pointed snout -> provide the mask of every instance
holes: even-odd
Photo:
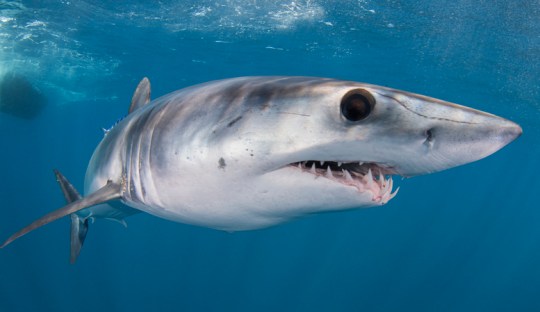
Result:
[[[522,128],[516,123],[489,113],[448,102],[423,96],[398,92],[392,96],[396,101],[401,109],[404,109],[403,120],[414,133],[419,133],[420,137],[414,144],[412,139],[405,149],[412,152],[408,159],[399,161],[396,167],[400,173],[408,176],[435,172],[477,161],[494,153],[513,141],[522,134]]]
[[[434,126],[431,142],[429,146],[427,156],[431,158],[434,171],[442,170],[476,161],[484,158],[496,152],[518,138],[522,133],[522,129],[518,124],[503,118],[488,113],[457,105],[448,108],[451,112],[443,119],[437,122]]]
[[[522,128],[517,124],[509,120],[481,111],[456,105],[455,109],[465,111],[457,115],[463,115],[463,121],[458,118],[455,119],[458,125],[450,127],[450,131],[456,131],[461,134],[459,136],[463,140],[463,144],[468,144],[473,148],[479,149],[478,152],[479,159],[488,156],[502,148],[516,139],[523,133]],[[459,125],[460,122],[464,123]]]
[[[522,128],[517,124],[511,121],[503,119],[504,122],[500,123],[502,124],[498,126],[500,133],[499,135],[502,141],[505,142],[503,146],[508,144],[518,138],[523,132]]]

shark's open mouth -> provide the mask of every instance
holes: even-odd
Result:
[[[393,183],[391,175],[396,173],[391,166],[367,162],[346,162],[324,161],[316,161],[310,160],[290,164],[291,167],[297,168],[303,172],[315,175],[317,177],[321,177],[346,185],[354,187],[361,193],[368,192],[372,192],[372,200],[382,205],[386,203],[390,200],[397,194],[399,187],[392,193]]]

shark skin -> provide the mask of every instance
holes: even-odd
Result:
[[[129,115],[108,131],[97,147],[89,163],[85,179],[84,197],[70,196],[64,191],[68,205],[45,216],[14,234],[1,247],[34,229],[69,214],[75,214],[80,224],[90,218],[104,218],[124,222],[125,217],[138,212],[144,212],[172,221],[228,231],[259,229],[281,223],[308,214],[384,205],[396,195],[393,185],[392,175],[408,177],[433,173],[479,160],[497,151],[521,135],[522,129],[515,123],[488,113],[425,96],[370,84],[313,77],[242,77],[209,82],[179,90],[150,101],[150,83],[146,78],[140,83],[133,97]],[[71,185],[60,173],[59,182],[64,190]]]

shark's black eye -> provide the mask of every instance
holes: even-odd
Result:
[[[357,89],[350,91],[342,98],[341,105],[341,113],[347,120],[352,121],[359,121],[364,119],[368,117],[372,111],[375,104],[375,100],[371,94],[365,90],[361,89]]]

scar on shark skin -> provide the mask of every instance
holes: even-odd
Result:
[[[231,127],[237,122],[241,119],[243,118],[243,116],[239,116],[233,120],[232,121],[228,123],[227,127]]]
[[[220,169],[225,170],[226,164],[225,159],[222,157],[221,157],[218,162],[219,166],[217,167]]]

